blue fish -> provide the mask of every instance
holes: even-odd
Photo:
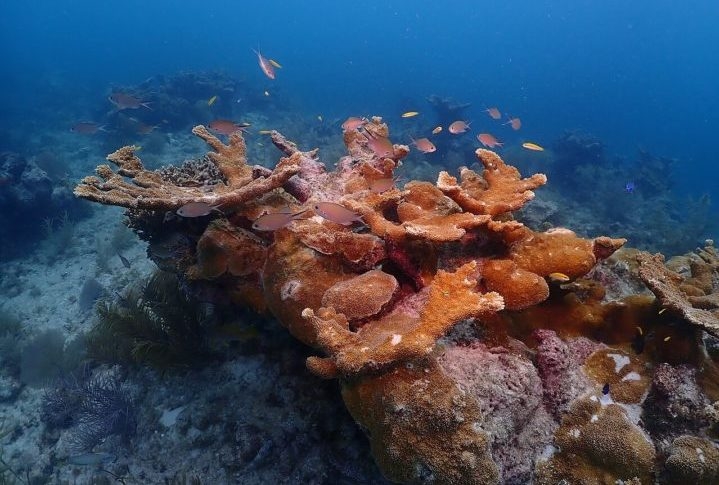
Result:
[[[631,181],[630,181],[626,183],[624,189],[627,193],[632,193],[634,192],[636,187],[635,182]]]

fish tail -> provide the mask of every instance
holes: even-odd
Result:
[[[152,104],[152,102],[143,102],[145,103],[141,103],[141,107],[142,106],[150,110],[154,110],[148,105]]]

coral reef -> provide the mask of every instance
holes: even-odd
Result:
[[[597,268],[626,242],[608,237],[584,239],[562,226],[536,232],[512,217],[547,180],[541,173],[526,178],[491,151],[479,149],[474,152],[482,171],[460,168],[458,178],[441,171],[436,183],[414,181],[377,191],[377,181],[394,181],[394,172],[410,148],[391,144],[389,128],[375,117],[359,129],[344,131],[347,154],[329,171],[315,150],[304,152],[277,131],[269,136],[284,156],[274,168],[249,164],[241,132],[232,135],[226,146],[200,125],[192,131],[213,149],[204,159],[173,169],[148,171],[129,146],[107,157],[118,169],[100,165],[97,177],[86,177],[74,191],[78,196],[98,202],[126,207],[130,226],[151,244],[148,253],[161,267],[177,274],[181,285],[205,300],[228,303],[272,314],[292,335],[318,352],[305,360],[309,371],[322,378],[340,380],[344,402],[355,420],[368,432],[375,459],[388,479],[411,483],[466,483],[649,482],[657,475],[706,477],[715,472],[687,460],[681,436],[699,436],[713,423],[710,403],[719,400],[715,363],[702,351],[701,331],[716,332],[714,324],[702,316],[711,309],[717,276],[716,253],[708,247],[692,266],[691,285],[668,273],[658,258],[627,252],[635,260]],[[677,367],[681,376],[692,376],[696,395],[691,410],[703,410],[703,420],[677,419],[665,433],[667,417],[677,405],[668,394],[688,383],[673,385],[661,376],[674,374],[660,363]],[[621,295],[608,302],[603,284],[635,271],[657,295]],[[672,449],[654,444],[655,436],[643,416],[659,434],[676,439]],[[257,222],[268,214],[282,221],[270,230]],[[188,205],[199,213],[187,216]]]

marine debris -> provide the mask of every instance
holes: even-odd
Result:
[[[352,416],[369,434],[375,460],[389,480],[408,483],[556,483],[563,480],[597,483],[642,483],[660,474],[675,482],[688,476],[699,482],[705,471],[688,472],[684,466],[686,444],[706,437],[704,429],[694,425],[674,430],[670,441],[659,442],[657,431],[638,420],[642,412],[666,418],[667,400],[646,400],[647,395],[662,395],[658,370],[697,383],[697,404],[719,401],[717,385],[706,384],[717,366],[699,350],[705,343],[694,333],[717,328],[703,320],[687,328],[678,321],[690,314],[683,298],[661,315],[661,305],[649,295],[631,296],[616,302],[606,302],[603,284],[586,276],[626,242],[605,236],[585,239],[562,226],[536,232],[512,217],[547,180],[541,173],[526,178],[491,150],[478,149],[475,153],[481,172],[462,167],[457,176],[441,171],[436,183],[414,181],[373,191],[377,181],[395,180],[395,170],[410,148],[391,144],[388,126],[376,117],[343,134],[347,153],[329,171],[316,150],[303,152],[276,130],[269,135],[283,156],[273,169],[249,165],[242,133],[233,133],[226,146],[200,125],[192,130],[213,149],[203,160],[177,170],[148,171],[129,146],[107,157],[118,169],[103,164],[75,188],[76,195],[97,202],[127,207],[130,224],[150,245],[149,253],[162,269],[175,272],[189,287],[275,316],[292,335],[319,353],[307,359],[307,368],[321,378],[341,380],[343,398]],[[679,283],[661,274],[660,261],[640,255],[639,274],[662,298]],[[718,281],[715,260],[706,255],[702,284],[711,287]],[[187,204],[204,204],[197,218],[178,217],[176,211]],[[220,176],[207,178],[208,169],[198,170],[193,180],[191,167],[215,166]],[[636,258],[612,262],[613,267],[638,267]],[[690,297],[696,306],[705,305],[711,291]],[[274,213],[272,228],[254,222]]]

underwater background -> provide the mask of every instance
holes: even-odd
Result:
[[[141,302],[156,299],[180,308],[186,296],[172,292],[180,283],[161,279],[146,255],[147,247],[122,225],[122,211],[75,199],[71,188],[116,149],[134,143],[148,168],[177,164],[205,153],[205,145],[189,133],[193,126],[221,120],[248,124],[246,136],[251,163],[272,167],[280,153],[260,132],[277,129],[306,150],[318,147],[325,161],[344,155],[341,123],[351,116],[379,116],[391,126],[393,142],[411,145],[422,136],[432,138],[437,151],[412,150],[397,174],[406,179],[436,180],[438,172],[473,164],[479,133],[491,133],[503,143],[496,150],[525,176],[542,171],[550,180],[521,216],[535,230],[567,226],[582,236],[626,237],[630,246],[672,257],[719,238],[719,173],[716,144],[719,110],[716,82],[719,72],[719,2],[703,1],[680,4],[672,0],[452,1],[286,1],[238,2],[37,0],[32,2],[4,1],[0,5],[0,450],[0,483],[74,483],[98,483],[121,476],[138,483],[217,483],[217,475],[193,467],[211,455],[240,483],[384,483],[363,436],[337,398],[336,382],[317,381],[303,369],[307,350],[292,340],[274,320],[216,314],[202,307],[197,318],[182,319],[199,307],[190,302],[182,318],[165,307],[162,319],[181,319],[185,334],[172,336],[161,323],[144,337],[167,346],[144,353],[108,341],[101,329],[117,328],[117,307],[138,306],[134,321],[145,321]],[[255,50],[277,63],[274,80],[262,73]],[[232,435],[233,450],[213,449],[207,444],[219,435]],[[471,126],[461,137],[448,133],[448,124],[461,119]],[[121,106],[109,99],[118,93],[132,97],[140,106]],[[209,312],[218,325],[209,335],[202,328]],[[144,437],[141,423],[163,423]],[[177,458],[194,453],[190,468],[177,463]],[[227,320],[254,321],[253,325],[226,326]],[[545,148],[540,152],[522,148],[527,141]],[[520,117],[522,126],[515,130],[509,122]],[[498,106],[501,119],[487,115]],[[105,363],[102,372],[87,361]]]

